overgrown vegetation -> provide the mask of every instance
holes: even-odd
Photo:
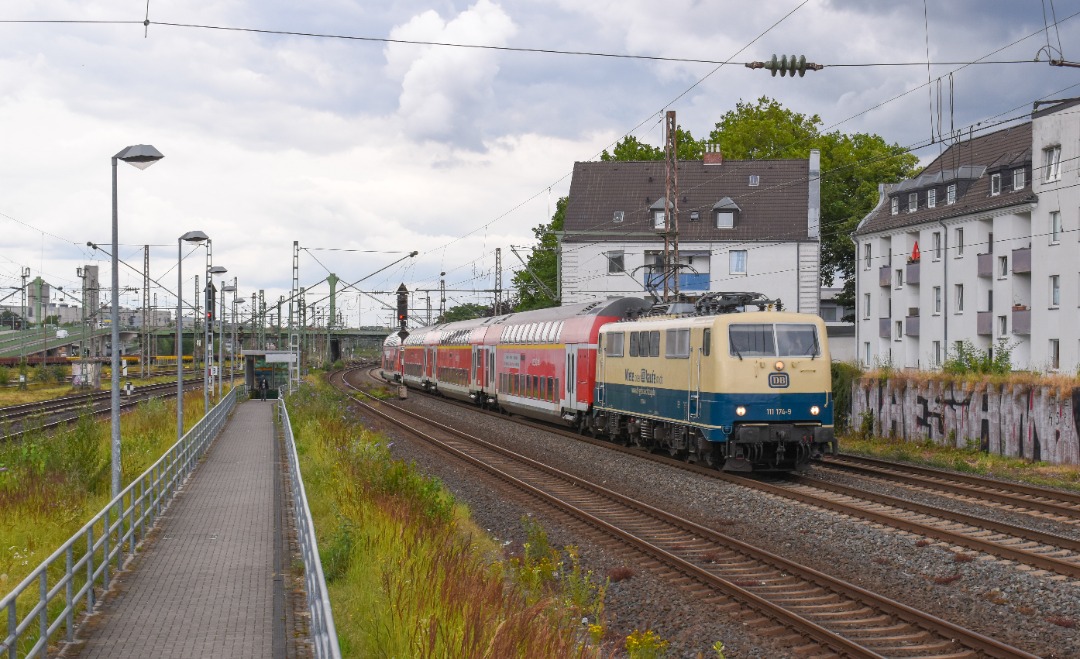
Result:
[[[392,459],[386,439],[367,431],[343,414],[340,396],[321,383],[310,383],[288,402],[332,601],[339,638],[345,656],[562,657],[602,657],[605,634],[603,603],[607,582],[582,569],[576,547],[553,548],[541,526],[529,517],[523,520],[526,542],[506,551],[470,522],[467,511],[448,494],[439,481],[422,475],[415,467]]]
[[[970,340],[965,339],[950,351],[948,357],[942,365],[942,371],[947,374],[954,375],[1004,375],[1011,372],[1011,353],[1016,344],[1008,342],[1006,338],[999,338],[994,347],[987,350],[982,350],[974,346]]]
[[[837,434],[847,430],[852,407],[851,395],[854,383],[863,375],[862,369],[856,364],[852,362],[832,362],[831,367],[831,377],[834,406],[834,423]]]
[[[110,498],[110,435],[108,422],[98,421],[87,412],[73,423],[49,433],[31,425],[20,439],[0,442],[0,548],[0,594],[6,594],[107,504]],[[155,400],[142,404],[134,411],[121,417],[121,430],[123,438],[122,483],[126,484],[147,469],[176,439],[174,404]],[[191,395],[185,398],[185,426],[189,426],[202,416],[202,396]],[[19,601],[19,616],[24,615],[37,591]],[[75,543],[75,560],[79,559],[86,548]]]

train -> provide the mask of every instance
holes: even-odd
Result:
[[[829,349],[824,322],[819,316],[783,311],[779,302],[755,293],[709,293],[695,302],[657,305],[640,298],[622,297],[422,327],[388,336],[383,345],[381,373],[386,380],[503,412],[560,423],[597,437],[729,471],[802,471],[826,453],[836,453]]]

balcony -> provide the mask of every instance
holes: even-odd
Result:
[[[977,255],[978,263],[978,277],[982,277],[989,278],[993,276],[993,254],[989,253]]]
[[[977,327],[976,334],[982,336],[991,336],[993,327],[993,311],[981,311],[977,313]]]
[[[889,266],[882,266],[879,270],[879,285],[883,287],[887,287],[891,285],[891,270]]]
[[[1011,312],[1012,320],[1012,333],[1019,335],[1030,335],[1031,317],[1031,309],[1014,307]],[[1016,252],[1014,249],[1014,256]]]
[[[905,317],[905,335],[911,337],[918,337],[920,334],[920,317],[916,315]]]
[[[879,338],[887,339],[891,338],[891,328],[890,326],[891,322],[891,318],[879,318]]]
[[[906,282],[910,285],[920,285],[920,262],[914,262],[906,264]]]
[[[1031,274],[1031,247],[1018,249],[1012,250],[1012,272],[1015,274]]]

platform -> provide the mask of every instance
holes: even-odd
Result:
[[[309,655],[296,629],[292,606],[286,599],[285,571],[291,563],[288,537],[291,520],[283,485],[289,480],[274,426],[275,402],[252,400],[240,403],[189,481],[183,486],[130,567],[119,575],[96,611],[77,632],[75,642],[63,648],[59,656],[85,659],[133,657],[161,659],[201,657],[232,657],[285,658]]]

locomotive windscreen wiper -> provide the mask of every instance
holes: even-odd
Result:
[[[817,334],[818,333],[814,332],[814,337],[812,346],[811,351],[811,359],[814,360],[820,354],[820,350],[817,338]]]

